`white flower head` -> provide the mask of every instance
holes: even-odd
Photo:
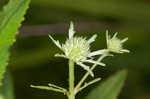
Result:
[[[118,33],[115,33],[113,37],[112,36],[112,39],[110,35],[108,35],[108,31],[106,31],[106,38],[107,44],[107,48],[110,52],[119,53],[124,53],[125,52],[129,53],[130,51],[126,49],[123,49],[123,43],[127,41],[129,39],[127,38],[123,38],[125,39],[121,40],[120,39],[116,37]]]
[[[75,33],[73,24],[71,21],[69,31],[69,36],[65,43],[66,44],[60,44],[59,41],[54,40],[49,34],[49,36],[51,39],[56,45],[58,47],[62,50],[64,54],[57,54],[54,56],[66,58],[71,60],[75,62],[75,63],[79,65],[86,70],[92,75],[90,76],[94,76],[93,72],[90,70],[89,66],[88,66],[84,64],[85,62],[99,65],[104,66],[106,65],[100,62],[96,62],[98,61],[93,60],[93,56],[100,55],[104,53],[106,51],[104,50],[99,50],[92,52],[90,50],[90,44],[95,41],[95,40],[97,36],[98,35],[93,35],[88,41],[86,38],[74,36]]]

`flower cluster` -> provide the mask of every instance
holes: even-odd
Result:
[[[97,35],[93,35],[90,39],[87,40],[86,38],[82,37],[80,37],[74,36],[75,32],[74,30],[74,26],[72,22],[71,21],[68,36],[69,36],[66,41],[65,44],[59,44],[61,43],[57,40],[53,39],[53,38],[50,34],[49,36],[54,43],[55,43],[58,48],[63,51],[63,54],[55,54],[55,56],[60,57],[66,58],[71,60],[82,67],[84,69],[88,71],[91,75],[91,76],[95,76],[94,75],[92,71],[93,70],[90,70],[89,66],[88,66],[83,63],[90,63],[98,65],[105,66],[105,64],[94,60],[94,56],[99,55],[105,54],[110,52],[119,53],[129,52],[129,50],[123,49],[122,45],[123,45],[124,42],[128,40],[128,38],[121,40],[116,37],[117,36],[117,32],[112,38],[108,35],[108,31],[106,31],[106,37],[107,45],[107,49],[99,50],[91,52],[90,48],[90,44],[96,40]]]
[[[127,38],[123,38],[125,39],[121,40],[120,39],[116,37],[118,33],[115,33],[113,37],[112,36],[112,39],[110,35],[108,35],[108,31],[106,31],[106,35],[107,47],[108,51],[116,53],[121,53],[128,52],[129,54],[130,51],[126,49],[123,49],[123,43],[127,41],[129,39]]]
[[[96,64],[99,65],[104,66],[106,65],[100,62],[96,62],[98,61],[93,60],[93,56],[99,55],[104,53],[104,50],[99,50],[92,52],[90,50],[90,44],[95,41],[95,40],[97,36],[98,35],[94,35],[89,39],[87,40],[86,38],[74,36],[75,33],[73,24],[71,21],[69,31],[69,39],[68,37],[65,43],[66,44],[60,44],[59,41],[54,40],[49,34],[49,36],[56,45],[58,47],[65,53],[63,54],[56,54],[55,56],[59,57],[63,57],[69,59],[73,61],[77,64],[84,68],[86,70],[92,75],[90,76],[94,76],[92,71],[90,70],[89,66],[88,66],[84,64],[85,62],[90,63]]]

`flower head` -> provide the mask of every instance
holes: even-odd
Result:
[[[72,39],[68,39],[64,45],[63,44],[62,49],[67,57],[69,59],[73,60],[75,62],[83,61],[86,60],[86,59],[88,56],[90,52],[89,48],[90,48],[89,42],[88,44],[87,41],[85,38],[79,37],[73,37]]]
[[[121,40],[115,36],[117,36],[117,34],[116,32],[112,38],[111,38],[109,34],[108,36],[108,31],[106,31],[106,37],[107,45],[107,49],[111,52],[117,53],[121,53],[128,52],[129,54],[130,51],[126,49],[123,49],[123,43],[127,41],[129,39],[127,38],[123,38],[125,39]]]
[[[89,39],[87,40],[86,38],[74,36],[75,33],[73,24],[71,21],[69,31],[69,39],[68,37],[65,43],[66,44],[60,44],[60,42],[58,41],[53,39],[52,36],[49,35],[49,36],[51,39],[56,45],[56,46],[62,50],[64,54],[56,54],[55,56],[59,57],[63,57],[69,59],[73,61],[77,64],[79,65],[86,70],[92,75],[90,76],[94,76],[93,72],[90,70],[89,66],[88,66],[84,64],[85,62],[104,66],[106,65],[100,62],[96,62],[98,61],[93,60],[93,56],[99,55],[104,53],[106,51],[104,50],[99,50],[92,52],[90,50],[90,44],[95,41],[95,40],[97,36],[98,35],[94,35]]]

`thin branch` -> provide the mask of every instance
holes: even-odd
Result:
[[[82,85],[89,75],[89,72],[87,72],[80,81],[75,88],[75,90],[79,89],[81,85]],[[100,55],[100,58],[96,61],[101,62],[103,58],[107,56],[107,55],[103,54],[101,57]],[[91,68],[91,70],[94,70],[97,65],[98,64],[94,64]]]
[[[91,85],[101,80],[101,78],[97,78],[89,82],[84,84],[81,88],[77,89],[77,92],[74,94],[76,94],[84,89],[90,85]]]
[[[49,83],[48,86],[51,87],[59,89],[64,91],[67,92],[67,90],[66,89],[53,84]]]

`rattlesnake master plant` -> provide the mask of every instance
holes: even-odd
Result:
[[[129,39],[127,38],[121,40],[115,36],[117,36],[117,32],[111,39],[110,35],[108,35],[108,31],[106,31],[106,36],[107,48],[105,49],[95,51],[91,51],[90,48],[90,44],[94,42],[97,36],[96,34],[92,36],[92,37],[88,39],[85,37],[81,37],[75,36],[75,33],[73,24],[71,21],[68,35],[69,33],[67,40],[66,38],[66,42],[63,44],[62,44],[57,40],[55,40],[50,34],[49,36],[50,38],[54,43],[63,53],[64,54],[55,54],[56,57],[61,57],[65,58],[69,60],[69,90],[66,89],[55,85],[53,84],[48,84],[48,86],[33,86],[33,85],[30,87],[43,89],[50,90],[63,93],[68,96],[68,99],[75,99],[75,95],[82,90],[88,86],[100,80],[102,78],[97,78],[89,82],[87,82],[84,84],[83,84],[88,76],[90,75],[93,77],[94,77],[93,68],[94,70],[97,65],[105,66],[105,64],[101,62],[106,56],[112,56],[112,52],[115,53],[120,53],[129,52],[129,50],[123,49],[123,43]],[[75,87],[74,80],[74,63],[75,63],[80,66],[88,72],[81,78],[81,79],[77,85]],[[94,65],[90,66],[85,65],[85,63],[86,63],[91,63]],[[99,58],[97,60],[93,57],[95,56],[99,56]]]
[[[108,31],[106,31],[106,35],[107,47],[110,52],[119,53],[129,52],[127,53],[131,52],[130,51],[126,49],[123,49],[123,43],[127,41],[129,39],[127,38],[123,38],[125,39],[121,40],[120,39],[116,37],[118,33],[115,33],[113,37],[112,36],[112,39],[110,35],[108,35]]]
[[[60,42],[55,40],[49,35],[49,36],[56,45],[58,47],[65,53],[63,54],[56,54],[55,56],[59,57],[63,57],[68,59],[71,60],[79,65],[86,70],[92,75],[90,76],[94,76],[94,75],[90,69],[89,66],[85,65],[84,62],[92,63],[95,64],[103,66],[104,66],[106,65],[100,62],[95,61],[93,57],[94,56],[99,55],[104,53],[104,50],[100,50],[92,52],[90,50],[90,44],[95,41],[95,40],[97,36],[98,35],[94,35],[89,39],[88,40],[84,37],[80,37],[74,36],[75,32],[74,29],[73,24],[71,21],[69,32],[69,39],[68,37],[65,43],[65,44],[60,45],[62,44],[58,43]]]

